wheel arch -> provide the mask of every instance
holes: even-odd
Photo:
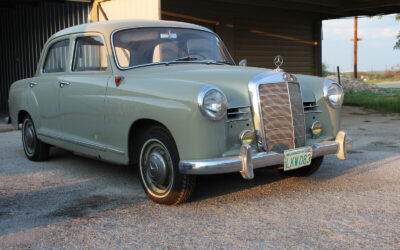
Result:
[[[162,123],[156,120],[152,119],[139,119],[132,123],[130,127],[128,137],[128,141],[129,165],[133,165],[137,164],[137,159],[134,158],[134,156],[139,149],[139,145],[135,144],[135,141],[137,141],[140,135],[140,134],[144,133],[148,130],[153,127],[160,127],[166,130],[166,131],[173,141],[179,155],[179,151],[177,147],[175,139],[172,134],[170,130]]]
[[[20,110],[18,113],[17,119],[17,123],[20,124],[22,123],[25,116],[28,115],[30,116],[29,112],[28,112],[25,110]]]

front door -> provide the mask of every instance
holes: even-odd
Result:
[[[71,69],[61,80],[60,103],[60,112],[62,121],[62,136],[66,138],[73,144],[82,146],[82,150],[87,153],[93,154],[105,148],[102,142],[102,138],[104,123],[104,104],[107,82],[112,73],[109,65],[103,40],[101,36],[86,34],[84,35],[76,35]]]

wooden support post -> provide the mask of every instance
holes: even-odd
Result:
[[[356,15],[354,18],[354,78],[358,79],[357,78],[357,58],[358,36],[358,19]]]

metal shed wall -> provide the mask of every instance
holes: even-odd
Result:
[[[247,4],[223,3],[210,0],[197,1],[189,0],[184,1],[172,0],[162,0],[161,5],[162,20],[175,20],[196,23],[207,27],[215,31],[224,41],[236,62],[246,58],[249,66],[273,68],[275,67],[273,63],[274,57],[279,54],[283,56],[284,60],[283,68],[289,72],[317,75],[321,74],[321,21],[318,17],[309,13],[277,10],[272,8],[260,7],[256,8]]]
[[[0,69],[0,111],[8,111],[8,97],[10,85],[17,80],[30,77],[34,75],[43,45],[51,35],[62,29],[87,22],[91,7],[91,3],[65,2],[58,3],[52,2],[42,2],[32,5],[18,5],[13,8],[8,8],[0,9],[0,25],[2,33],[0,40],[0,56],[1,60]]]

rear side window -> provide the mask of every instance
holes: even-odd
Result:
[[[86,37],[80,37],[76,39],[72,71],[78,72],[81,71],[105,71],[107,67],[107,61],[106,52],[103,41],[100,37],[92,36]]]
[[[43,69],[43,73],[48,73],[63,72],[65,71],[67,67],[67,63],[69,44],[69,39],[59,41],[53,44],[48,51],[44,65]]]

